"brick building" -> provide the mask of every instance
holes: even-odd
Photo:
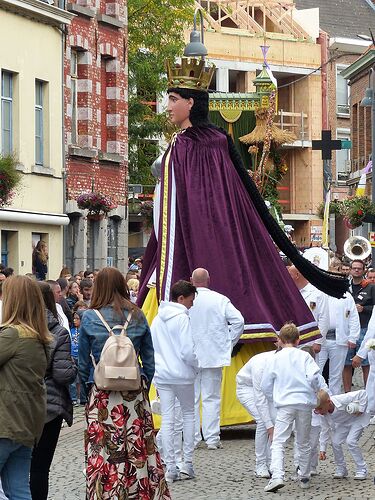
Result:
[[[362,170],[371,158],[372,148],[371,133],[372,129],[371,116],[371,107],[364,107],[360,105],[367,88],[371,86],[370,79],[370,70],[375,66],[375,48],[372,44],[365,53],[342,72],[343,77],[347,78],[350,86],[351,125],[352,143],[352,153],[350,179],[349,181],[352,186],[353,191],[358,183]],[[371,183],[368,182],[366,189],[367,193],[371,194]],[[364,234],[367,238],[367,228],[364,228]],[[371,181],[371,172],[368,176],[368,180]]]
[[[66,211],[70,219],[65,238],[65,263],[74,272],[112,265],[124,272],[127,268],[127,98],[128,93],[126,49],[127,37],[127,19],[126,0],[71,0],[65,8],[76,15],[66,35],[65,52],[65,125]],[[82,192],[99,192],[111,197],[117,207],[101,220],[93,220],[86,217],[86,213],[78,208],[76,199]]]
[[[320,36],[318,41],[321,45],[322,57],[322,129],[331,129],[333,139],[351,139],[351,111],[350,102],[352,90],[341,73],[357,59],[359,55],[365,52],[370,42],[365,41],[356,35],[369,35],[369,27],[375,25],[375,9],[365,0],[339,0],[332,2],[325,0],[296,0],[297,9],[307,9],[306,14],[313,15],[314,10],[319,10],[319,18]],[[353,142],[352,150],[346,149],[332,153],[332,198],[337,199],[344,199],[352,190],[353,179],[350,173],[353,160],[356,155],[356,147]],[[335,226],[331,226],[331,247],[341,252],[344,242],[349,234],[349,230],[339,222]]]

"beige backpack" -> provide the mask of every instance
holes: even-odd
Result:
[[[139,390],[141,386],[140,370],[137,355],[132,342],[127,335],[126,331],[133,312],[129,313],[124,325],[115,325],[112,329],[108,324],[99,311],[94,309],[95,312],[106,328],[110,336],[105,343],[101,353],[99,362],[96,364],[93,356],[91,356],[93,364],[95,368],[94,375],[94,380],[98,389],[109,391],[130,391]],[[112,330],[121,329],[120,335],[116,335]]]

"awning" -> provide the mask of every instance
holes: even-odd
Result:
[[[42,224],[51,225],[64,226],[68,225],[70,221],[69,217],[65,214],[50,213],[40,212],[33,212],[18,210],[4,209],[0,209],[0,221],[27,223]]]

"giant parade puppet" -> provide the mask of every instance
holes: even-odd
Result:
[[[332,296],[341,297],[347,289],[347,280],[320,269],[303,258],[272,216],[256,186],[246,169],[230,134],[209,121],[209,98],[208,89],[215,67],[205,67],[205,60],[182,58],[180,64],[168,63],[168,109],[171,121],[181,129],[174,134],[155,174],[161,179],[156,188],[154,204],[154,226],[144,258],[138,302],[151,324],[161,300],[170,300],[170,285],[181,279],[189,280],[194,268],[202,267],[208,270],[211,278],[210,287],[228,297],[245,318],[245,329],[240,341],[241,347],[232,358],[232,364],[224,369],[222,387],[221,425],[230,425],[248,421],[250,417],[235,398],[235,375],[252,355],[272,348],[278,332],[285,322],[292,321],[298,326],[302,343],[316,339],[320,334],[311,312],[293,282],[279,255],[279,251],[283,252],[313,285]],[[260,96],[255,106],[259,108],[267,101]]]

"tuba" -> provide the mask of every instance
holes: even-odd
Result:
[[[365,260],[371,253],[371,246],[369,241],[365,238],[361,236],[352,236],[345,241],[344,246],[344,254],[351,260]]]

